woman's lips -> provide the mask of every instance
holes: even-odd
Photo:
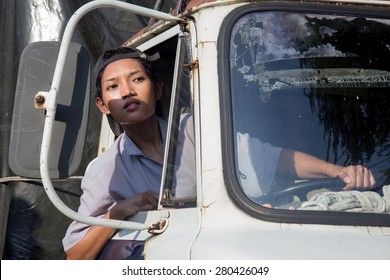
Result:
[[[141,103],[136,100],[131,100],[127,101],[123,107],[124,110],[132,111],[138,108],[140,104]]]

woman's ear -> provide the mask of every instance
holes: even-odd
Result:
[[[96,97],[95,102],[95,103],[98,108],[103,114],[108,114],[106,115],[110,114],[110,110],[108,108],[104,103],[103,101],[100,97]]]
[[[163,90],[163,84],[162,80],[158,80],[155,84],[155,88],[156,100],[160,100],[161,96],[162,98]]]

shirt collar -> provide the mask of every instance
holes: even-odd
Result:
[[[123,145],[124,151],[130,155],[134,155],[136,156],[143,155],[145,156],[141,150],[136,146],[131,138],[124,133],[124,143]],[[166,141],[167,125],[167,121],[163,119],[158,117],[157,119],[158,119],[160,131],[162,137],[163,143],[163,147],[165,147]]]

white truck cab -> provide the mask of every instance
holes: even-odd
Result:
[[[110,221],[80,216],[59,199],[51,183],[52,177],[61,177],[61,172],[52,172],[50,156],[56,148],[49,143],[60,134],[52,131],[57,122],[54,118],[62,92],[57,92],[55,79],[63,74],[62,64],[70,62],[60,56],[68,51],[63,45],[73,46],[65,34],[60,50],[51,90],[39,93],[36,100],[43,100],[40,113],[46,115],[42,142],[40,175],[50,199],[67,217],[87,223],[105,225],[120,229],[103,255],[107,258],[132,258],[125,247],[132,242],[141,244],[140,258],[153,259],[390,259],[390,128],[390,1],[183,1],[170,15],[117,1],[96,0],[82,7],[75,17],[96,8],[113,7],[155,18],[155,22],[122,44],[136,47],[147,53],[159,52],[161,58],[154,64],[168,91],[162,101],[163,114],[168,120],[168,132],[163,175],[161,183],[159,209],[141,213],[124,221]],[[273,152],[259,152],[258,143],[270,151],[276,147],[298,150],[342,166],[357,164],[369,167],[376,179],[376,187],[370,191],[342,191],[342,184],[336,180],[296,180],[275,175],[271,162],[275,160]],[[176,137],[182,113],[189,113],[192,117],[194,149],[193,159],[194,185],[188,186],[176,181],[172,175],[178,165]],[[102,117],[98,154],[104,153],[117,137],[117,131]],[[14,156],[14,170],[21,166]]]

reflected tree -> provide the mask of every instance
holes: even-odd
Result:
[[[344,164],[363,164],[369,162],[374,154],[385,161],[389,161],[390,151],[390,125],[388,118],[390,111],[390,100],[389,96],[390,84],[389,72],[384,76],[380,77],[373,83],[358,82],[353,87],[329,88],[313,88],[305,90],[305,95],[309,98],[312,110],[319,118],[324,127],[324,136],[328,145],[328,155],[331,150],[338,157],[343,156],[345,160]],[[346,67],[353,67],[389,71],[390,51],[390,26],[381,22],[359,18],[348,20],[339,18],[331,19],[323,18],[305,17],[307,21],[306,25],[310,34],[303,40],[294,40],[295,48],[302,53],[306,52],[311,48],[317,48],[324,45],[331,45],[338,51],[342,52],[345,56],[357,58],[355,64]],[[340,67],[330,64],[327,68]],[[364,81],[363,75],[359,80]]]

